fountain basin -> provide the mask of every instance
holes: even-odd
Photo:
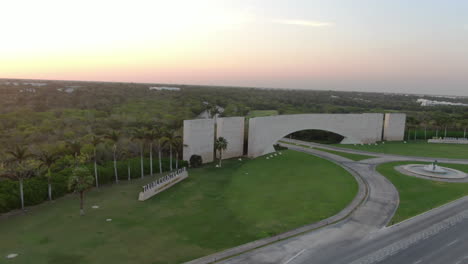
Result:
[[[450,179],[462,179],[467,177],[468,175],[461,171],[449,168],[436,165],[435,168],[431,165],[419,164],[408,164],[410,165],[399,166],[402,172],[407,172],[411,174],[415,174],[421,176],[429,177],[433,178]]]

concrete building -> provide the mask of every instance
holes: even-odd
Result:
[[[294,132],[312,129],[328,131],[344,136],[342,143],[347,144],[370,143],[374,143],[382,139],[383,120],[384,114],[312,114],[284,115],[254,118],[250,119],[249,123],[248,148],[248,156],[252,158],[274,152],[273,144],[282,138]]]
[[[196,155],[201,155],[203,163],[213,162],[214,155],[215,123],[213,119],[197,119],[195,120],[184,120],[183,137],[183,160],[189,161],[190,157],[195,154]]]
[[[227,140],[228,144],[227,149],[223,153],[223,159],[225,159],[242,156],[243,155],[244,135],[244,127],[245,117],[229,117],[225,118],[217,118],[217,122],[216,126],[217,130],[216,137],[223,137]]]
[[[403,140],[406,122],[406,114],[393,113],[385,114],[385,124],[384,120],[384,114],[378,113],[370,113],[368,114],[311,114],[283,115],[253,118],[249,120],[248,143],[248,156],[252,158],[274,152],[273,145],[282,138],[297,131],[314,129],[332,132],[344,136],[342,144],[366,144],[375,143],[382,140],[395,141]],[[193,154],[201,155],[204,163],[213,161],[214,153],[214,137],[224,137],[228,142],[228,148],[224,153],[223,158],[239,157],[243,155],[245,128],[244,117],[233,117],[229,118],[217,118],[216,135],[215,134],[215,119],[184,120],[184,148],[183,159],[188,161]]]
[[[383,139],[385,141],[400,141],[404,140],[404,136],[406,124],[406,114],[402,113],[386,113],[385,116],[384,124]]]

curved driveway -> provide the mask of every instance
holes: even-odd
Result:
[[[343,157],[329,153],[293,145],[286,145],[291,149],[308,153],[331,160],[338,164],[359,174],[368,187],[368,196],[360,206],[346,219],[340,222],[315,231],[311,232],[266,246],[221,262],[222,263],[285,263],[307,250],[307,255],[312,254],[319,257],[329,250],[333,251],[362,239],[386,226],[392,217],[398,206],[398,193],[394,186],[383,176],[375,171],[376,164],[370,164],[355,162]]]
[[[432,162],[434,158],[411,157],[368,152],[334,147],[287,139],[282,139],[288,142],[342,152],[375,156],[372,158],[356,162],[340,156],[310,148],[287,144],[288,148],[318,156],[332,161],[360,176],[363,181],[357,181],[366,186],[368,193],[362,202],[346,219],[328,226],[255,249],[225,260],[218,263],[253,263],[257,264],[268,263],[296,264],[301,263],[331,263],[336,264],[343,263],[375,263],[390,255],[395,254],[399,249],[399,245],[408,245],[402,242],[409,234],[418,235],[428,233],[426,229],[464,210],[468,217],[468,199],[465,198],[388,228],[386,227],[398,207],[399,197],[397,190],[385,177],[376,171],[376,166],[380,164],[395,161],[413,161]],[[468,164],[468,160],[438,159],[441,163],[451,163]],[[196,260],[190,263],[208,263]],[[387,249],[390,243],[391,248]]]

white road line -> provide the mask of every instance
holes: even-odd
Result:
[[[419,260],[413,263],[414,264],[418,264],[422,262],[422,259]]]
[[[284,263],[284,264],[288,264],[289,263],[303,253],[306,249],[303,249],[300,251],[295,255],[291,258],[285,262]]]
[[[463,261],[467,259],[468,259],[468,255],[466,256],[465,256],[460,260],[455,263],[456,264],[462,264]]]
[[[447,244],[447,246],[450,246],[458,242],[458,239],[455,240]]]

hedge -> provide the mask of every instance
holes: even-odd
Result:
[[[48,199],[47,188],[47,178],[41,176],[24,180],[24,190],[25,206],[40,204]],[[7,180],[0,180],[0,214],[16,209],[21,208],[20,204],[19,187],[19,182],[6,179]],[[69,192],[68,187],[68,178],[71,174],[72,168],[67,168],[53,173],[52,182],[52,195],[54,199],[63,196]],[[130,165],[132,179],[141,178],[140,158],[133,158],[128,160],[118,161],[117,165],[119,180],[128,180],[128,165]],[[98,165],[98,179],[100,185],[108,184],[115,181],[113,160]],[[144,173],[146,176],[150,174],[150,165],[149,160],[147,157],[144,161]],[[169,158],[162,158],[162,163],[163,171],[168,171],[170,166],[169,163]],[[153,174],[159,173],[159,162],[157,158],[153,160]],[[87,166],[94,176],[94,164],[88,164]],[[187,162],[183,161],[179,161],[179,167],[187,166]],[[173,160],[173,165],[175,168],[175,160]]]

